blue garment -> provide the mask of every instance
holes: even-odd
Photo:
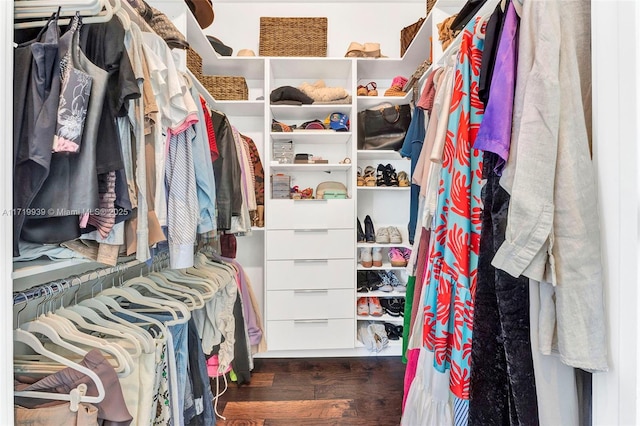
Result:
[[[426,135],[424,110],[418,108],[414,108],[413,117],[408,130],[402,147],[400,153],[403,157],[407,157],[411,159],[411,170],[410,175],[412,176],[419,158]],[[416,230],[419,202],[419,198],[420,186],[412,183],[411,186],[410,211],[410,218],[408,228],[409,242],[413,245]]]
[[[176,410],[172,409],[172,413],[179,413],[179,419],[175,419],[179,425],[184,425],[184,406],[186,387],[188,359],[188,326],[186,322],[181,324],[175,324],[167,326],[169,332],[171,337],[175,359],[175,370],[177,386],[175,393],[178,401]],[[158,320],[164,323],[173,319],[173,317],[167,314],[145,313],[148,316]]]
[[[192,143],[193,159],[195,171],[198,203],[199,209],[199,217],[197,231],[200,234],[215,230],[216,228],[216,212],[215,208],[216,202],[216,192],[213,168],[208,140],[204,140],[208,133],[205,124],[205,113],[203,109],[199,94],[195,88],[190,91],[198,108],[198,123],[194,124],[196,131]]]

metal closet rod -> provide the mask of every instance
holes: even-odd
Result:
[[[13,293],[13,305],[25,303],[30,301],[66,291],[71,288],[78,286],[84,283],[108,276],[112,274],[120,274],[136,266],[144,267],[149,265],[148,263],[137,261],[139,260],[130,260],[110,267],[98,268],[84,273],[80,275],[74,275],[61,280],[58,280],[36,286],[26,290]],[[168,260],[168,252],[163,251],[153,256],[150,267]],[[64,281],[66,285],[59,285]]]

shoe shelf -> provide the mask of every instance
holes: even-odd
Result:
[[[302,122],[315,119],[323,120],[328,116],[334,112],[338,112],[343,113],[351,117],[351,104],[320,104],[316,105],[312,104],[310,105],[270,105],[270,109],[273,117],[278,121],[281,121],[286,124],[296,124],[295,121],[300,121]],[[282,132],[285,133],[297,133],[295,132]]]
[[[357,186],[357,190],[370,191],[406,191],[410,190],[410,186],[403,187],[385,186]]]
[[[346,144],[352,136],[352,132],[340,132],[332,130],[300,130],[302,131],[284,132],[271,132],[270,135],[271,139],[275,141],[287,141],[292,140],[296,143],[313,144],[320,144],[324,145],[329,144]]]
[[[345,171],[351,169],[351,164],[279,164],[273,164],[270,166],[271,170],[276,171],[288,171],[292,172],[307,171],[315,171],[313,172],[322,171]]]
[[[395,323],[404,323],[404,316],[399,316],[395,317],[388,314],[383,314],[382,316],[362,315],[357,315],[357,321],[377,321]]]
[[[406,269],[406,266],[399,267],[395,266],[392,266],[390,262],[383,262],[382,266],[380,267],[377,266],[365,267],[360,264],[358,264],[357,269],[358,271],[379,270],[402,270]]]
[[[405,297],[406,293],[407,292],[402,292],[394,291],[390,292],[378,291],[370,291],[368,292],[357,292],[357,298],[364,297],[374,297],[383,298],[387,297],[387,298],[391,297],[400,298]]]
[[[407,248],[411,249],[413,247],[411,245],[407,243],[393,244],[371,243],[357,243],[357,247],[360,248],[387,248],[398,247]],[[399,268],[402,269],[404,268]]]

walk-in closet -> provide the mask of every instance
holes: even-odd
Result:
[[[0,169],[0,263],[6,290],[0,294],[4,328],[0,335],[0,424],[61,425],[369,424],[390,425],[639,425],[639,244],[640,32],[640,4],[632,0],[352,0],[344,2],[297,0],[11,0],[0,3],[3,21],[0,120],[7,145]],[[385,382],[395,407],[375,417],[371,405],[385,395]]]

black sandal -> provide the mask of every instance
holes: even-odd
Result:
[[[398,187],[399,185],[398,177],[395,168],[390,164],[388,164],[384,167],[385,171],[385,180],[386,186],[389,186]]]

